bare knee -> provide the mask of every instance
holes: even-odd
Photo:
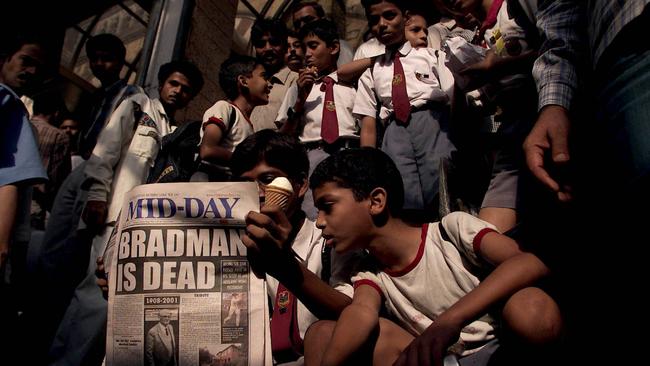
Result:
[[[414,338],[412,335],[398,325],[384,318],[379,318],[379,335],[373,354],[373,363],[375,366],[380,365],[392,365],[397,359],[404,349],[411,343]]]
[[[325,320],[314,322],[308,329],[304,338],[304,357],[305,365],[320,365],[324,354],[332,336],[336,323],[335,321]]]
[[[562,332],[563,324],[560,310],[556,302],[547,294],[541,289],[534,287],[530,287],[521,290],[514,294],[506,303],[503,310],[503,319],[507,328],[523,341],[532,345],[541,345],[553,343],[559,339]]]

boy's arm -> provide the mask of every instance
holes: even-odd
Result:
[[[227,149],[220,146],[219,144],[223,137],[223,131],[222,127],[214,123],[210,123],[205,125],[203,137],[200,146],[199,154],[201,159],[216,164],[226,164],[231,160],[232,152]]]
[[[343,310],[336,324],[333,334],[327,347],[321,364],[322,366],[337,365],[343,364],[359,350],[377,328],[379,323],[379,313],[381,306],[382,298],[378,290],[369,285],[361,285],[355,289],[354,297],[351,304]]]
[[[493,231],[484,235],[478,242],[478,251],[485,260],[498,267],[475,288],[438,317],[430,327],[425,330],[402,354],[396,365],[416,365],[421,363],[441,365],[447,348],[457,340],[463,327],[487,312],[489,308],[499,301],[506,299],[519,290],[532,285],[537,281],[548,274],[549,270],[541,260],[531,253],[522,252],[517,243],[509,237]]]
[[[339,82],[350,84],[355,84],[359,79],[364,72],[374,64],[375,58],[362,58],[345,64],[340,66],[337,70],[337,74]]]
[[[361,121],[360,144],[361,147],[376,147],[376,118],[368,116],[364,116]]]
[[[247,249],[247,254],[252,267],[256,273],[265,272],[274,277],[284,285],[319,319],[336,319],[340,313],[351,301],[349,297],[331,287],[297,260],[290,247],[289,238],[291,230],[291,225],[283,211],[276,206],[262,207],[260,213],[250,212],[246,218],[246,235],[241,238]]]

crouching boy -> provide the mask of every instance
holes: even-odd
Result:
[[[318,213],[317,225],[322,231],[327,245],[331,245],[337,253],[363,248],[373,257],[352,280],[355,288],[352,304],[343,311],[334,327],[320,324],[312,327],[307,335],[306,344],[314,340],[320,344],[329,336],[322,353],[309,359],[321,365],[338,365],[349,361],[366,347],[369,339],[376,337],[374,364],[392,364],[399,357],[398,364],[440,365],[448,351],[462,358],[477,352],[496,341],[496,322],[486,313],[497,308],[501,313],[503,326],[526,344],[545,344],[557,339],[561,328],[560,312],[553,299],[534,285],[549,272],[543,262],[534,255],[523,251],[515,241],[497,232],[493,225],[461,212],[451,213],[438,222],[416,226],[408,224],[399,218],[403,200],[403,185],[397,168],[387,155],[376,149],[363,148],[343,151],[324,160],[315,170],[310,180]],[[388,343],[379,314],[383,306],[409,334],[392,334]],[[387,344],[406,344],[411,345],[399,356],[399,351],[391,353],[382,348]]]

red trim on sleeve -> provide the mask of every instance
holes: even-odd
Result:
[[[208,126],[207,125],[213,124],[217,125],[222,131],[226,131],[227,127],[226,129],[225,123],[222,120],[218,118],[213,116],[214,117],[210,117],[207,121],[203,122],[203,129]]]
[[[368,279],[360,279],[362,280],[355,281],[353,285],[353,286],[355,290],[359,287],[363,285],[366,285],[371,287],[377,291],[382,299],[384,298],[383,292],[382,291],[380,287],[374,282]]]
[[[480,248],[483,237],[487,234],[491,232],[495,232],[499,233],[495,230],[490,228],[484,228],[477,233],[473,240],[473,248],[475,253],[479,254],[480,252]]]
[[[422,227],[421,238],[421,242],[416,255],[414,259],[409,265],[404,268],[400,270],[394,271],[384,270],[384,272],[393,277],[399,277],[404,275],[408,273],[416,267],[419,263],[422,257],[424,252],[426,239],[428,230],[428,224],[424,224]]]

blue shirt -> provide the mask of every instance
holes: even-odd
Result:
[[[24,104],[10,88],[0,83],[0,186],[24,182],[35,183],[40,183],[48,179],[41,160],[36,141]]]

